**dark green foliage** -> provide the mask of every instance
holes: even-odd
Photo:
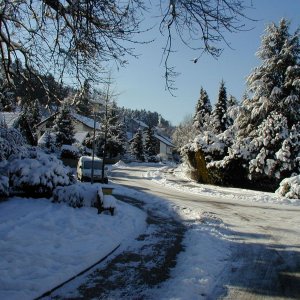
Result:
[[[55,120],[55,124],[53,129],[56,135],[56,144],[59,146],[64,145],[62,144],[70,145],[75,142],[74,135],[74,127],[72,123],[72,118],[70,110],[66,105],[63,105]]]
[[[143,140],[142,131],[139,129],[136,134],[135,134],[131,143],[131,153],[137,160],[144,161],[145,159],[144,155],[144,151]]]
[[[146,132],[145,141],[144,152],[146,157],[148,161],[154,161],[156,160],[155,157],[158,153],[157,140],[155,139],[153,129],[150,127],[149,126]]]
[[[197,103],[196,108],[195,114],[193,120],[193,126],[199,131],[203,130],[204,129],[204,125],[207,125],[212,109],[210,101],[207,92],[201,87],[200,93],[200,97]]]
[[[16,124],[16,127],[19,128],[20,131],[26,140],[30,145],[37,145],[37,140],[30,122],[30,116],[27,115],[27,111],[25,109],[20,115]]]
[[[227,128],[228,127],[227,110],[227,94],[224,81],[222,79],[219,90],[218,99],[214,110],[212,113],[211,125],[214,132],[217,134],[224,132]]]

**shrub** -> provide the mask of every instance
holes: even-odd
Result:
[[[96,207],[98,203],[103,201],[103,195],[101,187],[101,184],[80,183],[76,183],[69,186],[61,187],[57,187],[53,192],[53,203],[65,203],[72,207],[76,208],[85,207]]]
[[[26,193],[31,196],[41,195],[50,197],[55,187],[60,186],[66,186],[72,184],[75,179],[74,179],[70,168],[64,166],[61,161],[56,158],[55,156],[44,153],[35,149],[30,149],[25,158],[23,152],[23,157],[17,157],[12,159],[9,163],[8,169],[9,175],[9,180],[11,188],[16,191],[21,191]]]
[[[80,153],[78,149],[79,148],[77,148],[73,146],[67,145],[63,145],[61,148],[61,153],[60,157],[62,158],[66,158],[77,159],[80,157]]]
[[[281,181],[280,186],[276,191],[277,194],[281,196],[289,198],[300,199],[300,175],[299,175],[288,178],[285,178],[285,179]]]
[[[17,129],[11,128],[0,127],[0,161],[2,161],[8,159],[11,155],[19,153],[22,149],[22,146],[26,143],[21,135],[21,134]]]

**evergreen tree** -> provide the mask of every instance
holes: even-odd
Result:
[[[228,104],[228,108],[234,106],[238,105],[238,102],[236,98],[232,95],[230,95],[227,103]]]
[[[143,130],[139,129],[138,130],[134,136],[132,141],[131,144],[131,154],[138,160],[143,161],[145,160],[144,156],[144,152],[143,139],[142,131]]]
[[[266,27],[265,34],[262,38],[261,46],[257,54],[262,61],[261,65],[253,70],[247,80],[249,91],[253,93],[252,99],[247,103],[246,108],[249,112],[245,116],[246,120],[245,123],[249,123],[253,126],[247,131],[255,130],[260,123],[273,111],[281,113],[286,117],[290,128],[296,122],[300,120],[300,55],[299,30],[292,34],[289,33],[289,23],[286,19],[282,19],[277,27],[274,23]]]
[[[120,119],[118,108],[116,102],[113,101],[112,103],[108,103],[107,109],[107,113],[102,123],[101,132],[102,130],[102,137],[99,138],[99,148],[102,149],[104,144],[104,133],[105,129],[107,131],[106,138],[106,151],[109,157],[111,158],[121,154],[121,155],[125,153],[125,147],[127,139],[126,136],[126,130],[123,123]],[[104,150],[100,150],[100,152],[102,151]]]
[[[37,140],[30,122],[30,120],[26,110],[23,110],[25,111],[21,112],[19,117],[18,120],[15,125],[20,131],[26,140],[29,144],[34,146],[37,145]]]
[[[145,144],[144,149],[145,155],[148,161],[156,161],[157,147],[157,143],[155,139],[153,129],[150,127],[147,128],[145,139]]]
[[[76,112],[81,115],[89,117],[90,116],[91,116],[92,111],[92,107],[90,102],[92,97],[91,92],[91,86],[87,79],[86,81],[85,79],[84,84],[82,90],[79,94],[76,100],[75,105]]]
[[[52,136],[50,131],[47,130],[45,133],[45,146],[50,152],[54,152],[55,148],[55,142],[56,142],[54,137]]]
[[[217,134],[224,132],[227,128],[228,127],[227,108],[227,94],[225,84],[223,80],[222,79],[219,90],[218,99],[215,108],[212,113],[211,122],[211,126],[214,132]]]
[[[72,117],[70,109],[64,104],[62,107],[55,120],[55,124],[53,129],[56,134],[56,143],[59,147],[60,146],[64,144],[70,145],[75,142],[74,134],[74,127],[72,123]]]
[[[200,97],[197,103],[196,110],[193,120],[193,125],[199,132],[206,128],[208,123],[210,114],[211,114],[212,108],[209,98],[206,91],[201,87],[200,92]]]

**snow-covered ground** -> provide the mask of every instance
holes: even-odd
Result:
[[[64,204],[54,204],[46,199],[32,199],[12,198],[0,204],[0,300],[21,300],[32,299],[39,296],[87,268],[109,253],[120,244],[125,245],[130,242],[144,230],[146,215],[140,210],[117,200],[116,211],[114,216],[104,214],[98,215],[97,209],[88,207],[77,209],[72,208]]]
[[[188,180],[178,168],[174,173],[172,167],[157,164],[137,165],[118,162],[113,168],[112,172],[121,178],[122,184],[130,183],[133,187],[137,184],[133,178],[141,178],[140,191],[116,185],[114,191],[116,195],[128,196],[140,200],[160,212],[163,217],[171,214],[187,224],[188,230],[183,241],[185,251],[179,254],[176,267],[172,270],[170,279],[149,291],[149,299],[206,299],[216,294],[215,290],[218,282],[223,280],[228,274],[222,274],[224,267],[231,258],[233,249],[257,243],[258,237],[261,245],[273,243],[271,247],[286,245],[286,252],[281,253],[282,258],[287,253],[294,253],[299,239],[297,217],[300,201],[280,198],[274,194],[255,191],[200,185]],[[12,198],[0,204],[0,299],[31,299],[38,296],[80,272],[100,259],[121,243],[124,249],[133,242],[136,237],[146,229],[146,215],[140,210],[117,200],[116,216],[97,214],[97,210],[93,208],[74,209],[63,204],[54,204],[46,199],[30,199]],[[203,202],[197,202],[197,196],[205,197]],[[160,195],[151,192],[155,190],[160,192]],[[241,263],[237,261],[236,266],[241,267]],[[219,205],[221,209],[216,212]],[[271,210],[267,210],[270,205]]]

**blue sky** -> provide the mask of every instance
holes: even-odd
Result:
[[[176,66],[176,71],[180,73],[176,80],[176,97],[172,97],[165,89],[165,82],[163,77],[164,71],[161,61],[162,49],[165,40],[160,37],[157,28],[150,32],[148,38],[157,38],[153,43],[137,47],[136,52],[141,55],[139,59],[129,58],[129,65],[122,69],[113,71],[116,89],[119,93],[117,105],[135,109],[144,109],[157,112],[174,125],[178,125],[186,115],[194,113],[201,86],[207,91],[213,105],[217,98],[220,81],[224,79],[228,94],[234,95],[239,101],[245,90],[245,79],[253,68],[261,64],[255,55],[260,45],[260,40],[266,25],[272,22],[278,23],[283,16],[291,21],[291,27],[294,31],[300,24],[300,0],[245,0],[245,4],[253,3],[253,9],[247,10],[247,15],[258,21],[252,22],[246,22],[247,28],[255,27],[250,31],[228,34],[227,39],[233,49],[225,48],[222,54],[217,60],[207,55],[203,55],[195,65],[192,61],[198,54],[178,43],[176,47],[177,52],[171,57],[171,64]]]

